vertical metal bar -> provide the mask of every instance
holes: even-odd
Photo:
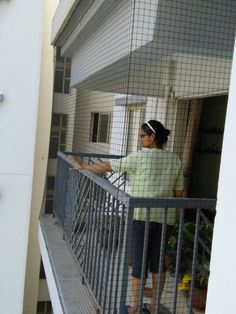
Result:
[[[69,172],[68,181],[68,186],[66,196],[66,203],[65,212],[64,223],[64,227],[67,238],[71,241],[71,220],[70,222],[71,218],[71,199],[73,194],[70,192],[73,191],[72,181],[73,177],[73,173],[71,172]]]
[[[114,212],[114,208],[115,200],[113,196],[112,198],[112,200],[111,205],[112,203],[111,212],[111,216],[109,216],[109,213],[110,203],[109,201],[108,210],[108,217],[110,217],[109,229],[105,229],[109,231],[108,242],[108,244],[106,253],[106,268],[105,283],[105,287],[103,304],[103,308],[104,310],[111,305],[109,305],[109,301],[108,299],[108,304],[106,301],[108,288],[111,288],[109,284],[109,278],[111,267],[110,269],[111,264],[112,240],[112,225]],[[110,196],[111,198],[111,195]]]
[[[164,262],[164,254],[165,250],[166,236],[167,220],[168,208],[165,208],[164,222],[162,225],[161,244],[160,248],[159,265],[159,275],[157,289],[157,301],[156,314],[158,314],[158,311],[160,307],[161,292],[161,286],[163,270]]]
[[[95,256],[94,273],[93,280],[92,284],[94,288],[94,293],[97,298],[98,283],[98,280],[100,275],[99,266],[100,264],[101,250],[99,246],[100,229],[101,217],[101,198],[102,196],[101,189],[98,185],[97,189],[96,204],[96,220],[95,224],[96,228],[95,247]]]
[[[120,293],[117,304],[117,314],[123,314],[126,302],[127,291],[128,287],[129,265],[129,255],[131,251],[132,245],[131,237],[132,231],[133,216],[133,212],[134,208],[129,206],[127,208],[125,219],[124,234],[124,238],[123,249],[121,259],[121,268],[120,272],[121,274],[120,287],[119,289]]]
[[[110,194],[109,188],[95,188],[95,195],[92,190],[95,182],[86,175],[73,171],[69,171],[69,165],[63,157],[58,157],[57,173],[55,185],[55,192],[54,209],[63,227],[67,239],[71,239],[71,245],[76,255],[77,245],[84,244],[80,246],[82,254],[84,254],[84,260],[80,259],[78,261],[83,268],[82,272],[89,289],[93,292],[94,297],[102,313],[115,311],[116,308],[118,313],[123,313],[126,301],[128,281],[128,263],[129,253],[132,243],[130,242],[133,216],[133,208],[127,208],[122,204],[122,216],[123,218],[126,208],[125,225],[121,224],[117,230],[116,226],[112,235],[111,234],[114,226],[112,216],[116,212],[120,205],[117,199],[115,205],[110,204],[114,194]],[[178,295],[177,291],[181,251],[181,245],[183,234],[184,210],[181,210],[176,261],[176,272],[175,283],[174,302],[172,314],[176,313],[176,306]],[[192,281],[190,295],[191,299],[194,288],[194,281],[196,273],[199,235],[197,234],[199,227],[198,217],[197,216],[195,234],[195,241],[192,270]],[[110,232],[108,242],[108,248],[105,249],[106,242],[101,245],[101,237],[103,230],[107,231],[108,227],[109,206],[111,209]],[[163,247],[166,234],[166,225],[164,224],[162,228],[162,235],[160,253],[159,273],[163,271]],[[85,235],[79,234],[80,222],[87,215],[87,224],[85,230]],[[85,159],[92,163],[96,157],[87,156],[88,154],[78,154],[79,158]],[[100,242],[95,241],[94,222],[96,225]],[[118,248],[116,250],[115,246],[116,236],[119,232]],[[157,287],[157,298],[160,303],[160,287]],[[143,281],[140,290],[141,300],[143,296]],[[83,189],[89,190],[88,195],[83,196]],[[114,290],[111,284],[111,278],[115,276],[114,283]],[[118,225],[118,214],[115,215],[115,225]],[[107,204],[105,204],[105,195],[108,195]],[[113,265],[115,261],[119,264],[117,267]],[[106,267],[110,267],[105,275]],[[142,279],[144,282],[144,274],[142,274]],[[104,290],[105,284],[108,290]],[[113,297],[115,301],[111,304]],[[143,254],[143,259],[147,257]],[[101,304],[105,304],[104,309]],[[88,185],[89,189],[85,186]]]
[[[92,191],[92,181],[90,181],[89,190],[89,197],[88,206],[86,209],[88,213],[86,218],[86,224],[85,243],[85,252],[84,265],[84,269],[85,277],[88,278],[89,264],[90,245],[90,235],[91,229],[90,231],[91,225],[91,212],[92,196],[91,189]]]
[[[143,296],[144,292],[144,287],[145,281],[144,277],[146,272],[147,252],[148,248],[149,227],[150,217],[150,207],[148,207],[147,210],[147,215],[145,225],[144,241],[143,246],[142,266],[141,277],[140,287],[139,298],[139,303],[138,312],[141,311],[142,307]]]
[[[80,220],[81,213],[82,209],[80,209],[79,204],[80,203],[79,200],[81,195],[80,191],[81,187],[82,174],[80,172],[76,171],[75,176],[76,181],[75,188],[75,198],[73,206],[72,214],[73,226],[73,235],[74,239],[73,244],[76,248],[76,244],[78,240],[78,234],[77,230],[79,229],[81,221]]]
[[[124,212],[125,206],[122,204],[119,205],[122,207],[120,214],[120,218],[119,231],[118,239],[117,258],[117,267],[116,280],[116,284],[114,294],[116,297],[114,304],[113,312],[115,312],[117,308],[119,297],[119,285],[120,277],[121,263],[122,245],[123,243],[122,238],[124,234],[124,228],[123,224],[124,220]]]
[[[117,235],[120,222],[119,221],[119,201],[117,200],[115,200],[115,204],[114,209],[115,209],[114,214],[115,214],[114,219],[114,225],[112,231],[113,231],[112,240],[112,249],[110,266],[111,270],[110,271],[110,278],[109,282],[110,286],[109,294],[108,311],[110,313],[112,306],[114,309],[115,300],[113,300],[113,307],[112,304],[112,295],[114,296],[114,289],[116,285],[115,269],[115,267],[117,271],[118,264],[117,266],[116,250],[117,242],[116,244],[117,239]]]
[[[105,268],[105,257],[106,259],[105,252],[106,254],[104,247],[104,228],[106,228],[106,221],[107,217],[106,212],[107,207],[106,206],[106,201],[107,197],[105,192],[104,194],[104,200],[102,210],[102,214],[101,231],[100,235],[101,243],[101,249],[102,253],[101,266],[101,274],[102,274],[99,287],[99,296],[98,301],[99,299],[99,304],[102,304],[102,298],[103,286],[104,276],[103,276]],[[103,244],[103,249],[102,246],[102,242]],[[109,199],[109,196],[108,197]]]
[[[68,194],[70,195],[69,204],[70,204],[69,207],[68,215],[69,217],[68,221],[70,228],[70,237],[69,237],[72,248],[74,248],[75,244],[74,230],[75,226],[75,218],[76,198],[77,180],[77,171],[70,172],[71,182],[71,186]]]
[[[99,301],[98,295],[99,287],[101,283],[101,278],[103,275],[103,271],[102,273],[101,268],[102,262],[101,264],[102,258],[102,248],[101,243],[102,239],[102,235],[103,221],[104,217],[103,212],[105,201],[105,194],[103,189],[101,187],[99,190],[100,197],[99,204],[99,214],[98,237],[98,260],[97,267],[96,271],[98,275],[97,274],[96,283],[96,290],[95,294]],[[101,286],[100,289],[101,291]]]
[[[94,232],[94,208],[95,184],[96,183],[92,182],[91,186],[90,201],[90,206],[89,210],[90,214],[89,223],[89,235],[88,239],[89,247],[89,254],[88,277],[87,277],[90,284],[91,286],[92,275],[92,271],[94,252],[94,236],[93,238]]]
[[[95,183],[93,183],[92,186],[92,207],[90,208],[91,214],[90,219],[91,217],[91,223],[90,244],[91,242],[90,249],[90,258],[89,263],[90,261],[89,274],[89,282],[91,286],[92,291],[93,289],[92,284],[94,269],[94,258],[96,255],[94,250],[95,242],[96,224],[96,195],[97,197],[96,192],[97,192]]]
[[[176,260],[175,275],[175,283],[174,287],[175,287],[174,293],[173,308],[173,314],[176,314],[177,303],[178,289],[179,271],[181,255],[181,249],[183,233],[184,217],[184,208],[181,208],[180,210],[180,214],[179,231],[178,236]]]
[[[200,210],[198,207],[196,217],[195,235],[194,239],[193,258],[192,266],[191,283],[190,291],[189,304],[189,314],[192,314],[192,301],[193,293],[195,282],[196,269],[197,265],[198,246],[199,227],[200,225]]]

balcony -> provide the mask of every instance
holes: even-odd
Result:
[[[66,155],[60,152],[58,154],[54,201],[54,218],[49,215],[43,215],[40,219],[40,245],[54,311],[60,313],[55,310],[56,306],[61,306],[61,313],[125,313],[125,304],[131,304],[131,266],[130,253],[132,249],[131,235],[133,220],[133,209],[137,207],[147,209],[147,216],[145,224],[144,249],[142,260],[142,266],[141,287],[139,292],[141,309],[143,303],[151,302],[146,298],[144,277],[149,227],[149,218],[150,208],[164,209],[164,221],[162,228],[159,267],[159,274],[163,271],[164,265],[168,264],[167,276],[162,296],[160,283],[157,287],[158,313],[199,313],[193,308],[196,297],[196,283],[199,272],[202,276],[210,270],[203,267],[209,265],[211,250],[211,236],[213,228],[212,218],[217,200],[211,199],[165,198],[139,198],[130,196],[126,191],[126,173],[110,173],[103,175],[98,175],[88,171],[71,171]],[[176,230],[171,237],[173,246],[164,252],[167,233],[167,226],[166,221],[169,208],[178,208],[180,213]],[[192,279],[186,293],[181,292],[179,284],[185,272],[184,266],[186,250],[190,252],[188,272]],[[90,164],[99,160],[121,157],[94,154],[77,153],[73,155]],[[186,229],[190,224],[193,229],[190,242],[186,242]],[[205,303],[203,296],[197,296],[199,303]],[[186,222],[186,216],[191,216],[191,222]],[[149,278],[146,286],[152,286]]]
[[[81,0],[60,0],[57,9],[53,18],[52,29],[52,42],[54,43],[58,38],[60,34],[70,18],[70,16],[72,13],[74,9],[80,1]]]

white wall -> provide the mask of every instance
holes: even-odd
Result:
[[[1,258],[0,279],[0,313],[9,314],[17,314],[22,312],[26,261],[32,186],[35,139],[39,93],[40,67],[43,24],[44,0],[19,0],[17,1],[0,1],[0,8],[0,89],[4,94],[4,99],[0,104],[0,143],[1,147],[0,170],[0,243]]]
[[[236,170],[235,166],[236,144],[235,140],[236,128],[236,91],[235,87],[236,77],[236,49],[234,55],[229,96],[227,114],[226,119],[223,145],[221,163],[219,182],[218,193],[217,212],[215,224],[212,250],[211,269],[210,267],[211,272],[209,284],[208,296],[206,312],[208,314],[220,314],[224,313],[231,314],[236,314],[236,305],[235,298],[236,290],[235,286],[236,278],[236,252],[235,229],[236,216],[235,205],[235,185]]]
[[[91,123],[91,113],[95,112],[113,114],[113,107],[115,102],[115,98],[114,94],[93,91],[83,90],[78,90],[77,95],[77,100],[75,118],[74,130],[73,147],[73,151],[100,153],[101,154],[108,154],[110,147],[110,143],[106,143],[92,142],[89,140]]]
[[[53,88],[53,48],[50,43],[51,41],[51,29],[52,17],[55,11],[58,0],[45,1],[43,27],[43,46],[41,52],[42,53],[40,79],[38,107],[37,122],[36,142],[34,162],[34,172],[31,205],[31,212],[29,234],[28,238],[29,240],[28,245],[27,260],[24,295],[24,301],[23,314],[30,314],[35,313],[37,307],[39,282],[40,255],[40,251],[38,243],[38,234],[37,230],[38,226],[38,217],[41,211],[47,166],[48,153],[50,133],[52,104]]]

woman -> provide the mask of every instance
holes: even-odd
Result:
[[[140,138],[143,149],[137,152],[132,153],[127,156],[120,159],[113,159],[109,161],[89,165],[80,163],[74,156],[68,156],[73,168],[77,170],[90,170],[97,173],[113,171],[118,172],[127,172],[131,174],[131,195],[138,197],[181,197],[183,193],[183,175],[180,161],[176,154],[164,150],[163,147],[167,142],[170,131],[166,129],[161,123],[155,120],[151,120],[141,126]],[[147,279],[148,269],[152,274],[152,300],[150,304],[144,306],[147,313],[154,313],[157,303],[157,288],[158,280],[160,280],[160,288],[162,293],[165,279],[165,273],[166,269],[164,269],[162,274],[158,275],[159,267],[159,258],[161,238],[161,232],[165,217],[165,209],[161,208],[150,208],[150,214],[149,233],[147,259],[145,276]],[[132,244],[134,248],[132,255],[132,291],[133,305],[126,307],[126,312],[130,314],[138,313],[139,299],[141,280],[142,261],[145,224],[147,213],[146,208],[135,208],[134,211],[132,237]],[[168,209],[167,216],[167,225],[174,225],[175,219],[176,209]]]

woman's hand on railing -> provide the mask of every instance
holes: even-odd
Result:
[[[97,163],[91,164],[85,164],[80,163],[78,159],[74,156],[70,155],[68,155],[68,159],[70,162],[72,171],[73,170],[78,170],[76,171],[84,170],[88,170],[97,173],[103,173],[112,171],[111,165],[110,165],[109,161],[105,161]]]
[[[78,171],[82,169],[82,166],[78,159],[74,156],[70,155],[68,155],[68,160],[70,161],[71,169],[72,170],[76,170]]]

